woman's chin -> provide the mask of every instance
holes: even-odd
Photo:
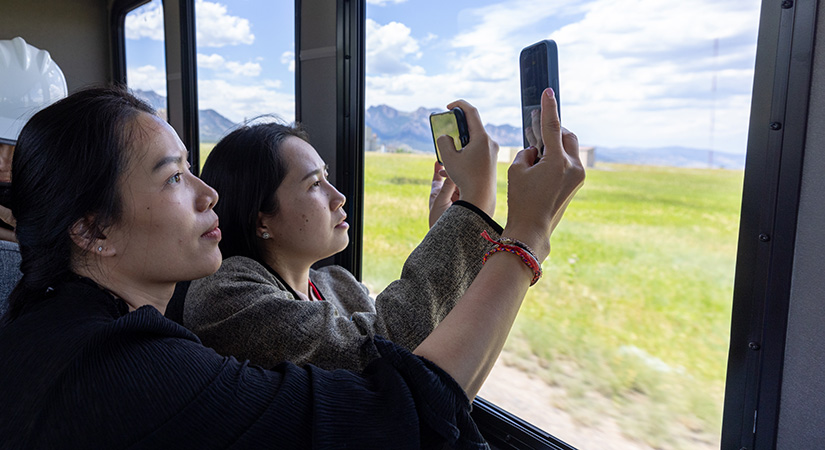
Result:
[[[334,256],[342,252],[348,247],[349,242],[348,235],[346,241],[335,250],[326,257],[321,259],[325,259],[325,258]]]
[[[222,255],[219,249],[216,247],[210,254],[205,256],[202,264],[197,265],[198,273],[192,279],[199,279],[214,274],[220,267],[222,263]],[[193,264],[193,269],[196,267]]]

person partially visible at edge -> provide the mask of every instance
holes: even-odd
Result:
[[[392,283],[373,300],[367,288],[342,266],[311,267],[316,263],[341,251],[348,245],[348,226],[344,209],[346,198],[328,181],[326,165],[300,127],[271,123],[243,126],[222,139],[210,153],[200,177],[216,189],[223,200],[214,208],[220,219],[223,236],[220,246],[224,260],[217,273],[191,283],[183,308],[183,324],[197,334],[206,346],[270,368],[285,360],[301,365],[311,363],[323,368],[362,370],[378,355],[369,341],[378,334],[409,350],[419,345],[455,306],[481,268],[483,255],[492,247],[480,234],[485,231],[496,240],[503,229],[491,219],[495,209],[497,145],[485,132],[477,110],[465,101],[456,101],[447,108],[459,106],[466,112],[471,139],[459,158],[444,158],[450,177],[443,179],[439,165],[434,169],[429,232],[405,262],[400,279]]]
[[[119,87],[82,90],[40,111],[23,128],[14,157],[12,207],[17,216],[23,276],[13,291],[0,333],[0,441],[5,448],[54,448],[68,445],[78,448],[329,448],[417,448],[450,445],[456,448],[489,448],[470,417],[470,404],[498,356],[528,288],[536,277],[536,265],[549,255],[551,234],[584,178],[576,137],[560,128],[551,94],[543,97],[546,155],[536,162],[536,149],[521,151],[509,169],[508,220],[501,236],[512,239],[495,248],[512,250],[491,253],[473,283],[439,326],[411,352],[379,337],[367,342],[379,356],[361,373],[284,363],[269,371],[204,347],[193,333],[162,315],[177,282],[214,274],[222,260],[218,245],[222,235],[213,209],[219,195],[189,171],[187,151],[172,128],[142,102]],[[532,247],[534,256],[519,248],[515,244]]]
[[[11,167],[14,147],[21,129],[28,118],[40,109],[67,95],[67,87],[64,75],[58,66],[51,58],[48,52],[27,44],[23,38],[16,37],[10,40],[0,40],[0,107],[0,240],[16,242],[14,231],[15,219],[7,204],[8,192],[11,186]]]

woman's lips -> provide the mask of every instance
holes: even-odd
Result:
[[[219,227],[215,226],[214,228],[201,235],[201,237],[209,239],[220,240],[221,238],[221,231]]]
[[[345,229],[349,228],[349,224],[346,221],[347,216],[348,215],[344,214],[341,220],[335,227],[337,229]]]

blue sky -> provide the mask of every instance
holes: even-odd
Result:
[[[463,97],[478,107],[485,123],[519,125],[518,56],[520,49],[542,39],[554,39],[559,45],[561,93],[564,125],[578,134],[583,144],[612,147],[623,146],[653,147],[675,145],[741,153],[745,150],[759,12],[758,0],[541,0],[433,1],[429,0],[367,0],[367,106],[386,104],[406,112],[420,107],[441,108],[454,99]],[[294,117],[294,33],[292,1],[250,0],[196,0],[200,108],[212,108],[234,121],[263,114],[277,114],[291,121]],[[127,20],[127,55],[130,86],[165,93],[158,0],[134,12]]]

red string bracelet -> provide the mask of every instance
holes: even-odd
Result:
[[[485,264],[490,255],[500,251],[505,251],[519,256],[526,265],[532,270],[534,275],[530,285],[531,287],[542,277],[542,269],[536,257],[527,245],[515,239],[505,238],[499,240],[495,240],[490,237],[485,229],[481,234],[482,237],[494,244],[494,247],[483,256],[482,263]]]

